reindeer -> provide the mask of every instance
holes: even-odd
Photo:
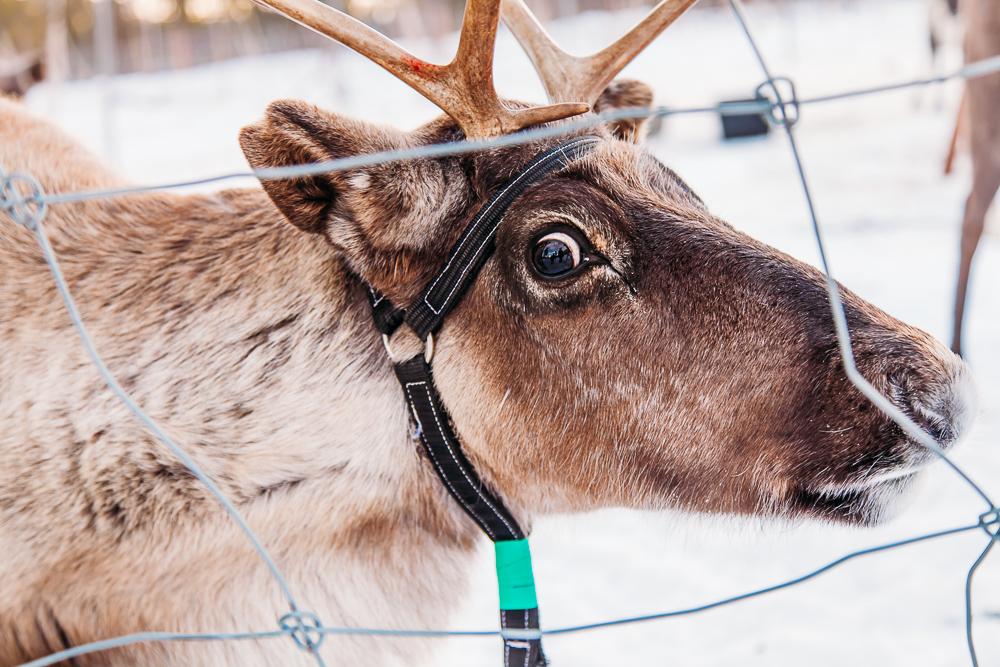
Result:
[[[958,354],[962,353],[963,324],[972,260],[984,229],[986,217],[1000,184],[1000,73],[967,80],[957,123],[967,118],[967,129],[973,166],[973,183],[965,205],[961,236],[959,264],[955,297],[951,349]],[[966,22],[965,51],[966,62],[972,62],[1000,55],[1000,3],[990,0],[962,0],[961,9]]]
[[[473,218],[536,158],[569,141],[588,145],[509,200],[475,276],[434,337],[433,376],[445,417],[482,484],[527,533],[536,517],[612,506],[873,524],[886,520],[932,455],[865,400],[844,375],[821,273],[720,221],[684,181],[640,146],[644,122],[617,120],[551,138],[461,155],[412,159],[204,194],[151,193],[52,207],[43,223],[96,345],[123,386],[225,491],[273,554],[300,603],[330,625],[426,628],[448,626],[483,534],[439,480],[394,373],[393,360],[419,354],[425,343],[404,322],[382,348],[367,289],[397,306],[413,305]],[[227,631],[274,628],[287,603],[243,535],[185,467],[134,420],[104,385],[78,343],[31,232],[4,219],[0,239],[0,665],[13,665],[72,645],[139,631]],[[440,105],[447,114],[409,133],[350,119],[298,101],[275,101],[239,138],[250,165],[261,168],[495,136],[596,111],[650,105],[653,92],[643,83],[611,79],[693,1],[666,0],[622,39],[589,59],[573,58],[560,51],[518,1],[506,5],[506,18],[533,58],[551,98],[548,107],[499,100],[490,75],[500,2],[469,0],[456,59],[447,67],[424,63],[383,37],[315,0],[266,0],[271,7],[361,52]],[[928,334],[898,321],[844,288],[843,298],[861,373],[947,447],[969,421],[969,376],[961,360]],[[122,180],[55,128],[8,101],[0,104],[0,165],[35,175],[48,192],[116,186]],[[275,640],[138,644],[76,659],[75,665],[309,665],[312,656]],[[433,641],[345,635],[320,647],[328,665],[413,665],[429,654]]]

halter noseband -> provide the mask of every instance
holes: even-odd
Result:
[[[368,286],[375,326],[382,333],[388,353],[388,340],[404,322],[425,344],[425,350],[404,361],[394,363],[395,372],[402,387],[424,449],[437,474],[449,493],[494,543],[505,666],[541,667],[547,663],[541,648],[541,633],[530,551],[525,533],[498,495],[485,485],[465,455],[435,386],[430,362],[433,356],[433,334],[440,329],[446,315],[457,305],[495,249],[496,232],[508,208],[529,186],[592,150],[601,139],[592,135],[572,139],[539,154],[515,177],[508,182],[481,208],[452,249],[444,266],[408,309],[397,308],[375,289]]]

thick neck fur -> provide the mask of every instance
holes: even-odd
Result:
[[[96,346],[123,385],[236,503],[289,580],[300,607],[317,613],[326,624],[413,628],[446,626],[448,610],[463,592],[462,576],[476,544],[477,531],[445,494],[409,433],[407,410],[369,315],[363,288],[344,268],[326,241],[288,226],[260,189],[192,196],[148,195],[52,208],[44,224]],[[0,606],[0,665],[16,664],[74,644],[145,630],[207,632],[275,629],[288,604],[247,541],[200,484],[132,418],[104,385],[82,349],[31,235],[4,219],[0,223],[0,550],[0,577],[5,591]],[[5,169],[34,172],[46,190],[105,186],[114,180],[86,157],[66,165],[68,141],[11,105],[0,105],[0,159]],[[80,660],[76,664],[312,664],[287,638],[259,642],[179,643],[135,647]],[[413,640],[339,638],[325,654],[328,665],[411,664],[425,645]],[[32,152],[18,146],[36,134]]]

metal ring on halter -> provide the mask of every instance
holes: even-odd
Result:
[[[433,358],[435,349],[435,343],[433,333],[429,333],[425,342],[423,354],[426,362],[430,364]],[[382,334],[382,341],[389,358],[395,362],[398,361],[392,350],[390,342],[390,338],[388,334]]]

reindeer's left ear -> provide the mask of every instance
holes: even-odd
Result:
[[[617,109],[650,109],[653,101],[653,91],[648,85],[639,81],[627,79],[620,79],[612,82],[602,93],[594,105],[594,112],[599,113],[608,112]],[[617,120],[608,123],[608,127],[617,138],[639,144],[645,136],[648,117],[642,118]]]
[[[459,158],[443,157],[386,162],[344,171],[333,171],[286,179],[261,179],[262,186],[280,211],[296,228],[323,235],[341,254],[355,273],[380,289],[391,280],[405,285],[407,267],[415,266],[414,257],[433,250],[441,243],[441,223],[462,210],[469,191]],[[307,164],[449,140],[457,130],[447,123],[432,124],[412,134],[349,119],[294,100],[271,103],[263,120],[242,130],[239,141],[248,161],[255,169]]]
[[[453,186],[465,177],[455,158],[439,158],[389,162],[343,171],[336,171],[286,179],[262,179],[261,184],[276,206],[292,224],[306,231],[323,234],[358,267],[409,251],[421,251],[440,236],[439,222],[464,204],[465,188]],[[299,101],[280,101],[270,104],[263,120],[241,130],[240,143],[248,162],[256,169],[306,164],[404,148],[435,139],[353,120]]]
[[[248,162],[255,169],[303,165],[400,147],[403,137],[376,126],[362,123],[328,113],[312,105],[297,101],[283,100],[270,104],[263,120],[242,129],[239,140]],[[350,214],[345,208],[345,197],[352,190],[351,176],[344,172],[330,172],[286,179],[261,179],[262,186],[278,208],[292,224],[305,231],[317,233],[327,232],[331,223]]]

